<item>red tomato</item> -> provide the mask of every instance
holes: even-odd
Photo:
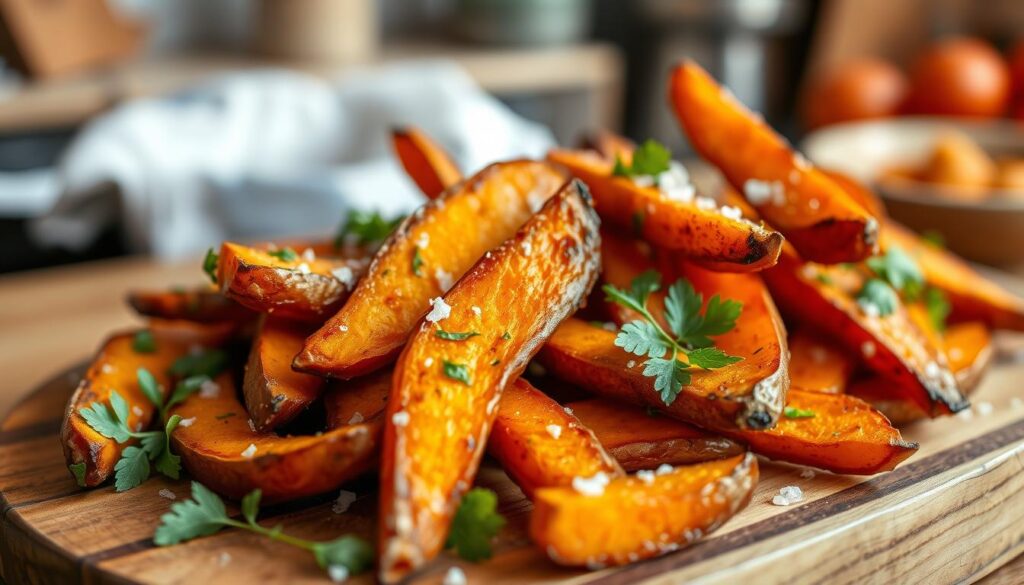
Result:
[[[864,59],[849,63],[814,78],[806,88],[802,105],[804,122],[809,128],[813,128],[846,121],[890,116],[897,113],[907,93],[907,82],[903,73],[887,62],[873,59]]]
[[[1010,77],[1009,68],[999,53],[985,41],[971,38],[953,38],[933,45],[920,54],[911,74],[911,88],[907,108],[910,113],[921,114],[995,117],[1005,113],[1009,104],[1010,90]]]

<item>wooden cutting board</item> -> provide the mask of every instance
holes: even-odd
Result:
[[[498,467],[485,466],[477,482],[497,491],[509,525],[502,531],[494,559],[476,566],[443,555],[417,581],[438,583],[449,566],[460,564],[472,583],[781,583],[948,582],[977,580],[1024,551],[1024,404],[1024,364],[995,366],[973,397],[973,414],[917,423],[904,431],[907,438],[921,442],[921,451],[892,473],[866,478],[817,473],[811,478],[802,476],[803,468],[764,462],[760,484],[750,506],[705,541],[668,556],[624,567],[591,572],[573,571],[557,568],[531,546],[524,532],[531,506]],[[189,482],[153,478],[135,490],[118,494],[111,488],[79,490],[65,466],[58,438],[59,417],[81,371],[64,372],[29,396],[0,424],[0,574],[10,583],[205,583],[328,582],[325,575],[305,552],[233,530],[173,547],[157,548],[150,537],[171,502],[157,492],[170,489],[179,500],[189,496]],[[348,532],[371,536],[376,508],[373,477],[349,487],[361,495],[347,514],[332,513],[333,494],[312,500],[264,509],[263,522],[283,525],[287,532],[312,539],[329,539]],[[790,507],[772,506],[771,497],[787,484],[801,486],[807,501]],[[370,574],[351,580],[360,583],[373,582]]]

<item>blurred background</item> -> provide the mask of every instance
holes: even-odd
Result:
[[[468,171],[497,158],[541,154],[554,143],[573,144],[588,131],[607,128],[637,140],[657,138],[684,159],[691,155],[664,98],[670,65],[685,56],[696,60],[817,162],[828,163],[880,187],[898,218],[921,230],[934,229],[973,259],[1001,265],[1022,262],[1024,230],[1024,139],[1017,119],[1024,119],[1024,49],[1015,44],[1024,28],[1024,2],[1017,0],[314,0],[0,0],[0,273],[143,252],[166,258],[190,257],[225,238],[251,239],[331,231],[354,206],[399,213],[416,195],[388,153],[387,132],[393,125],[418,124],[445,145]],[[992,245],[970,250],[979,228],[1002,220],[999,250],[1015,247],[1011,255],[992,254]],[[965,229],[964,208],[990,214]]]

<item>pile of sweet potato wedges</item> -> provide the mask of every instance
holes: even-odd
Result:
[[[686,62],[672,71],[669,101],[694,149],[722,172],[729,185],[721,193],[698,195],[638,170],[637,146],[604,132],[579,149],[553,149],[545,160],[499,161],[466,178],[439,147],[417,130],[395,131],[394,144],[402,164],[425,196],[424,204],[382,239],[359,233],[331,242],[226,243],[206,260],[213,286],[189,291],[136,291],[129,296],[155,342],[140,352],[136,332],[117,333],[104,344],[67,408],[61,438],[69,465],[87,488],[107,483],[130,440],[121,443],[95,431],[80,414],[87,405],[107,402],[115,389],[127,403],[125,424],[138,431],[173,413],[183,421],[170,434],[170,447],[193,479],[232,499],[258,488],[267,500],[282,501],[328,492],[367,472],[379,474],[378,576],[396,582],[425,564],[442,550],[451,520],[486,454],[494,458],[534,503],[528,532],[554,563],[591,567],[632,562],[680,548],[715,529],[748,504],[758,479],[757,456],[852,475],[889,471],[917,450],[893,425],[963,410],[992,355],[990,333],[997,328],[1024,330],[1024,304],[948,253],[895,224],[869,189],[812,165],[694,64]],[[624,348],[623,332],[642,327],[653,332],[686,328],[679,312],[689,297],[692,317],[740,306],[719,330],[708,325],[702,343],[665,342],[678,362],[664,381],[649,370],[665,353]],[[139,367],[151,372],[163,393],[178,385],[182,360],[202,360],[216,349],[228,360],[200,389],[162,411],[136,382]],[[870,283],[909,257],[917,289],[867,291]],[[601,287],[638,294],[642,306],[630,306],[600,294]],[[730,358],[704,368],[695,354],[702,346]]]

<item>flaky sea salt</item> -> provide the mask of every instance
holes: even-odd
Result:
[[[425,318],[428,322],[436,323],[450,316],[451,312],[451,306],[446,303],[441,297],[436,297],[430,300],[430,302],[432,308]]]
[[[462,569],[456,566],[452,566],[446,573],[442,583],[442,585],[467,585],[467,578]]]
[[[588,496],[598,496],[602,495],[610,480],[607,474],[603,471],[599,471],[593,476],[588,478],[580,477],[574,477],[572,481],[572,486],[574,490],[583,495]]]
[[[555,439],[559,439],[562,432],[562,427],[559,425],[552,424],[545,427],[550,436]]]
[[[240,455],[245,458],[252,458],[256,455],[257,448],[254,444],[250,443],[246,449],[242,451]]]
[[[189,418],[185,418],[180,420],[178,424],[182,427],[189,427],[193,425],[196,421],[196,417],[191,417]]]
[[[207,379],[200,385],[199,392],[199,396],[202,398],[215,398],[219,397],[220,387],[217,383],[212,380]]]
[[[331,270],[331,274],[347,288],[352,288],[355,282],[355,276],[353,270],[347,266],[341,266]]]
[[[655,471],[655,475],[663,475],[671,473],[674,471],[674,467],[668,464],[661,464]]]
[[[158,491],[158,495],[163,498],[170,500],[176,500],[176,494],[167,488],[164,488]]]
[[[988,402],[979,402],[976,406],[977,411],[979,415],[984,416],[990,415],[994,411],[994,407],[992,403]]]
[[[437,281],[439,288],[446,293],[453,285],[453,279],[452,274],[438,267],[435,271],[435,278]]]
[[[637,479],[648,485],[653,484],[656,476],[655,472],[651,470],[638,470],[636,474]]]
[[[410,416],[408,412],[404,411],[398,411],[392,415],[392,423],[396,426],[402,427],[407,426],[410,420]]]
[[[332,506],[332,512],[335,514],[342,514],[348,511],[352,503],[356,501],[357,497],[354,492],[346,490],[340,490],[336,499]]]
[[[352,415],[348,421],[349,425],[362,423],[365,419],[361,412],[356,412]]]
[[[332,582],[337,583],[341,583],[347,580],[350,573],[347,567],[343,565],[330,565],[328,568],[328,575]]]
[[[796,486],[787,486],[782,488],[778,494],[773,497],[772,504],[778,506],[786,506],[803,501],[804,497],[802,489]]]

